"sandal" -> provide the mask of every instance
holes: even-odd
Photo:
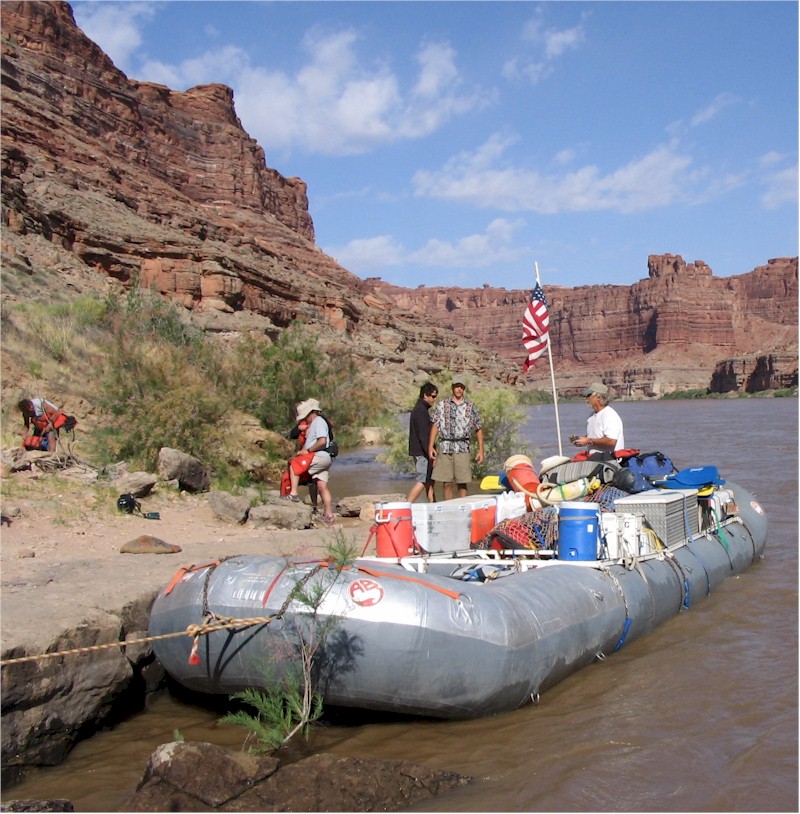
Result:
[[[290,501],[295,503],[299,503],[300,499],[298,495],[294,495],[288,494],[286,495],[280,495],[281,499]]]
[[[334,515],[323,515],[323,524],[327,527],[333,526],[334,522]]]

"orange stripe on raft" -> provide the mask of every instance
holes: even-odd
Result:
[[[461,597],[461,593],[434,585],[414,577],[398,574],[384,572],[371,568],[359,565],[356,569],[364,572],[376,577],[382,577],[417,583],[425,587],[443,594],[457,600]]]
[[[186,573],[192,572],[220,564],[220,560],[218,560],[201,565],[193,565],[180,568],[169,583],[164,590],[164,595],[168,595]]]

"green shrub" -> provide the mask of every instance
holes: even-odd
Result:
[[[105,425],[97,432],[96,455],[105,463],[123,459],[147,469],[154,469],[161,447],[172,447],[199,458],[213,470],[221,465],[224,447],[219,424],[228,406],[224,394],[209,386],[201,354],[191,355],[184,350],[159,343],[153,340],[135,342],[120,334],[112,348],[102,380],[100,407],[106,415]],[[219,450],[219,459],[214,459],[211,450]]]
[[[528,445],[523,442],[519,434],[520,428],[527,417],[527,411],[519,406],[517,394],[510,390],[486,388],[475,392],[472,396],[481,413],[484,435],[485,460],[482,464],[474,466],[474,477],[481,478],[487,474],[500,472],[507,457],[516,454],[533,454]],[[477,448],[473,442],[473,452]]]
[[[257,416],[266,428],[284,434],[296,425],[295,407],[297,403],[312,397],[319,400],[323,413],[331,420],[337,442],[344,448],[357,442],[360,428],[371,421],[381,409],[380,393],[368,387],[352,355],[345,353],[330,356],[320,351],[316,333],[302,322],[296,322],[284,331],[273,345],[250,340],[240,344],[236,351],[236,360],[231,375],[241,408]]]
[[[663,400],[677,400],[700,399],[709,398],[711,394],[708,389],[702,388],[692,388],[694,389],[677,390],[666,393],[659,397]]]

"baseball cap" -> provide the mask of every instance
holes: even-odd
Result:
[[[585,397],[595,394],[608,395],[609,391],[607,387],[603,384],[598,382],[594,382],[587,388],[582,392]]]

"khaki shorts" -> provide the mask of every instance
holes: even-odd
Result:
[[[472,480],[471,462],[470,453],[459,453],[447,454],[439,453],[436,457],[432,475],[434,481],[447,483],[449,482],[464,483],[468,483]]]
[[[312,479],[327,482],[329,479],[329,472],[332,462],[330,455],[326,452],[320,452],[315,453],[311,464],[309,468],[308,473]]]

